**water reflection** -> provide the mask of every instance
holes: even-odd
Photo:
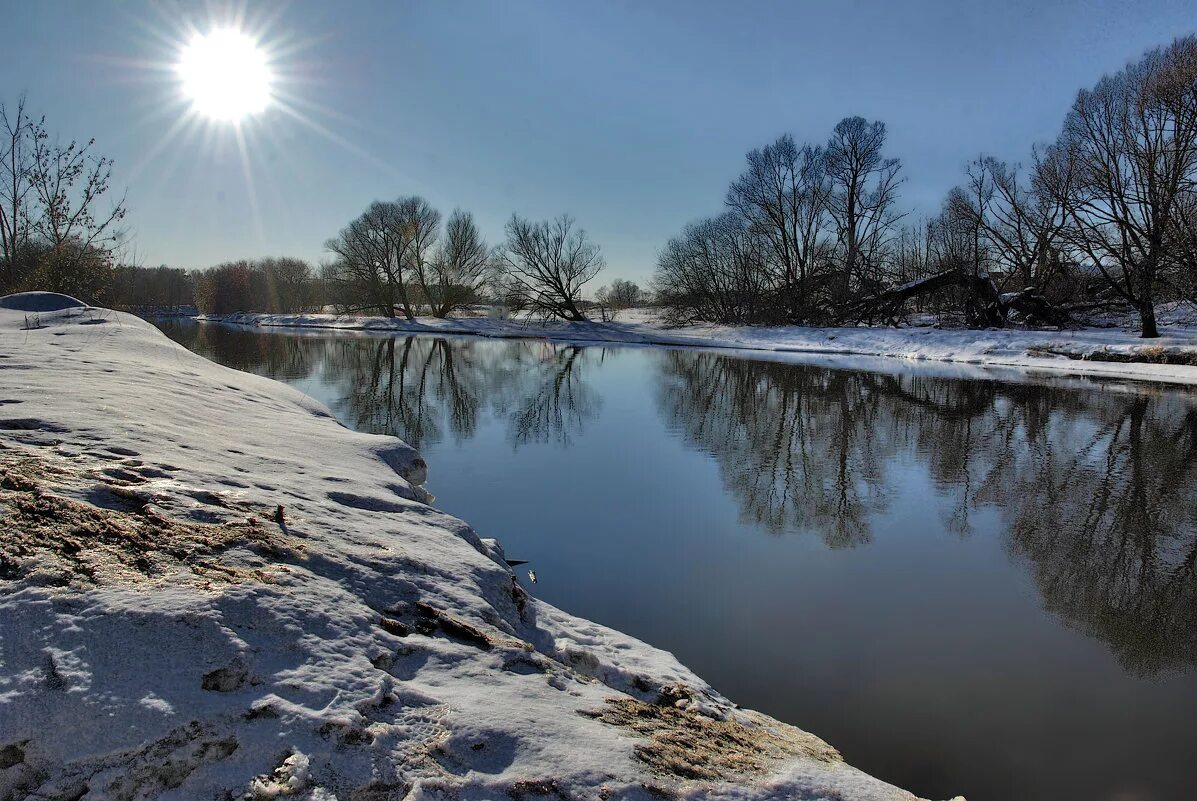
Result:
[[[1180,395],[1127,388],[1099,391],[1075,384],[1011,383],[837,370],[811,365],[759,362],[711,352],[657,351],[657,403],[665,423],[718,463],[724,485],[739,505],[743,519],[772,533],[808,532],[834,549],[866,546],[895,498],[903,491],[900,463],[913,460],[927,469],[941,497],[943,529],[968,537],[979,509],[997,509],[1009,554],[1027,563],[1046,608],[1074,627],[1109,644],[1125,668],[1142,675],[1197,662],[1197,408]],[[331,390],[331,406],[353,429],[398,435],[419,448],[451,438],[460,443],[475,436],[483,413],[502,421],[512,447],[535,443],[570,444],[602,407],[586,373],[604,359],[604,349],[522,340],[499,343],[467,339],[280,335],[218,326],[190,326],[172,331],[191,348],[227,365],[286,379],[317,375]]]
[[[246,371],[292,380],[314,376],[334,390],[329,401],[332,410],[353,429],[398,436],[419,449],[438,443],[450,436],[459,443],[476,435],[481,415],[487,412],[505,421],[511,445],[555,442],[566,446],[601,409],[601,401],[584,376],[591,363],[603,359],[603,351],[575,345],[555,346],[530,339],[499,343],[462,338],[283,335],[242,328],[163,321],[163,329],[183,345],[220,363]]]
[[[1037,441],[1029,437],[1021,462],[996,480],[1004,482],[987,500],[1010,509],[1010,550],[1028,561],[1047,608],[1081,629],[1110,643],[1124,667],[1138,673],[1151,673],[1183,664],[1197,664],[1197,509],[1193,476],[1195,418],[1190,404],[1134,396],[1097,403],[1084,423],[1058,424],[1068,432],[1054,443],[1045,423]]]
[[[1197,414],[1192,403],[1174,393],[1154,398],[1140,390],[1101,391],[1036,384],[972,381],[832,370],[814,366],[760,363],[712,353],[663,352],[658,395],[663,415],[695,446],[718,461],[726,487],[738,498],[744,516],[769,531],[812,531],[831,547],[854,547],[871,542],[874,527],[901,488],[894,463],[911,457],[927,467],[946,503],[945,529],[968,537],[976,511],[991,506],[1001,514],[1008,552],[1028,563],[1046,608],[1073,626],[1108,643],[1126,669],[1143,675],[1197,662],[1197,484],[1194,480]]]
[[[503,391],[496,393],[498,410],[509,420],[510,439],[517,445],[532,442],[555,442],[565,445],[571,444],[573,437],[580,433],[585,422],[597,415],[601,403],[585,377],[587,367],[592,357],[601,359],[604,351],[568,345],[557,348],[519,343],[512,353],[513,359],[504,369]],[[535,351],[535,358],[530,358],[530,351]]]
[[[453,349],[442,339],[358,339],[331,340],[326,346],[324,374],[340,390],[333,408],[357,430],[400,435],[416,448],[441,441],[446,435],[446,429],[459,441],[474,436],[487,380],[472,348]]]
[[[745,360],[726,353],[585,347],[525,341],[275,332],[182,323],[163,327],[183,344],[221,363],[285,380],[323,401],[351,428],[400,436],[426,451],[440,504],[536,564],[538,597],[666,647],[732,698],[823,734],[859,766],[925,796],[1000,799],[1180,798],[1197,793],[1197,749],[1190,712],[1197,700],[1197,411],[1190,393],[1174,389],[1065,380],[993,381]]]
[[[251,330],[215,325],[197,324],[188,320],[166,318],[156,323],[172,339],[220,364],[240,370],[284,379],[304,377],[310,374],[322,360],[322,342],[314,338],[283,336],[272,336]]]
[[[884,464],[898,449],[878,420],[879,397],[863,374],[773,363],[756,363],[713,354],[674,351],[662,353],[659,402],[664,418],[698,448],[717,459],[727,488],[738,498],[745,518],[775,533],[801,528],[815,532],[829,547],[851,547],[871,541],[870,516],[884,509],[890,490],[885,481]]]

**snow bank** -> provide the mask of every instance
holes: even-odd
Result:
[[[1077,331],[973,330],[942,330],[931,327],[885,328],[740,327],[705,325],[666,328],[653,321],[650,315],[634,314],[635,322],[536,322],[479,318],[405,320],[392,318],[328,315],[237,314],[213,319],[233,324],[428,334],[460,334],[513,338],[539,337],[553,340],[742,349],[777,353],[863,356],[946,362],[1117,378],[1191,384],[1197,382],[1197,326],[1164,327],[1160,339],[1142,340],[1128,328],[1090,328]]]
[[[285,385],[215,365],[174,344],[147,323],[128,315],[73,306],[35,330],[26,327],[23,311],[0,310],[0,716],[0,799],[296,798],[319,799],[663,798],[912,799],[911,795],[848,767],[822,740],[763,716],[738,709],[665,652],[542,603],[521,589],[497,544],[429,505],[420,456],[395,438],[353,432],[338,425],[324,407]]]

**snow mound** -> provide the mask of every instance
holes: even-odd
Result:
[[[71,296],[54,292],[30,291],[11,294],[0,297],[0,308],[25,312],[47,312],[60,311],[71,308],[86,308],[87,304]]]

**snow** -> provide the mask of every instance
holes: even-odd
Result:
[[[912,800],[911,795],[851,768],[814,736],[737,707],[663,651],[545,604],[520,588],[497,543],[435,508],[422,485],[429,466],[398,439],[346,430],[319,403],[280,383],[216,365],[187,351],[133,315],[70,306],[29,329],[23,310],[0,309],[0,653],[0,799],[296,798],[301,799],[679,798]]]
[[[713,325],[663,326],[648,309],[628,310],[615,322],[543,322],[486,318],[416,319],[310,314],[237,314],[215,319],[239,325],[430,334],[461,334],[509,338],[530,337],[569,341],[736,349],[783,354],[893,358],[923,362],[942,362],[1055,373],[1189,384],[1197,383],[1197,326],[1190,316],[1170,308],[1161,311],[1161,337],[1143,341],[1129,325],[1064,331],[1003,329],[979,330],[939,329],[929,325],[898,328],[874,327],[740,327]]]

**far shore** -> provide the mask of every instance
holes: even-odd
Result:
[[[1007,368],[1086,376],[1182,384],[1197,384],[1197,326],[1185,322],[1162,326],[1160,338],[1142,339],[1129,326],[1068,330],[988,329],[943,329],[927,325],[903,327],[770,327],[703,325],[668,327],[657,321],[648,310],[633,309],[622,322],[567,322],[479,317],[405,319],[358,315],[241,313],[229,315],[198,315],[197,320],[251,326],[435,335],[467,335],[500,338],[537,338],[559,341],[736,349],[774,353],[886,358]]]

